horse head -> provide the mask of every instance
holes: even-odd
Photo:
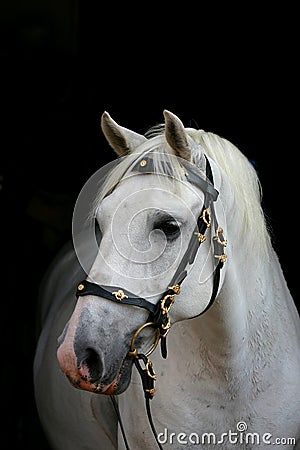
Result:
[[[168,111],[164,111],[165,122],[158,133],[141,135],[119,125],[106,112],[102,115],[101,126],[106,139],[118,156],[117,163],[109,173],[92,203],[91,216],[100,231],[101,239],[87,277],[77,288],[77,302],[73,313],[58,341],[57,357],[61,368],[73,385],[79,388],[102,394],[118,394],[126,390],[130,381],[132,366],[137,354],[148,354],[153,351],[160,339],[164,341],[170,328],[174,323],[200,315],[213,301],[222,283],[222,275],[215,276],[226,260],[225,215],[218,191],[221,177],[216,165],[207,158],[200,144],[193,139],[178,117]]]

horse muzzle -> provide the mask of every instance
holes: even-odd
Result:
[[[78,302],[71,318],[66,328],[59,339],[59,343],[57,351],[57,357],[59,365],[61,369],[73,386],[77,388],[100,394],[117,394],[123,392],[128,386],[130,381],[133,362],[132,357],[128,356],[128,339],[120,333],[119,329],[113,326],[109,327],[109,335],[107,332],[107,327],[101,326],[100,316],[102,316],[102,321],[105,314],[102,310],[97,314],[93,305],[96,300],[89,300],[86,296],[86,300],[82,299]]]

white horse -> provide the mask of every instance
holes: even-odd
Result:
[[[180,119],[168,111],[164,111],[165,127],[156,127],[144,136],[120,126],[105,112],[102,117],[102,129],[110,145],[120,157],[108,172],[94,199],[84,196],[74,215],[75,222],[85,207],[89,212],[89,223],[96,222],[101,231],[100,244],[87,233],[75,241],[76,255],[72,246],[67,246],[51,267],[43,288],[40,315],[42,328],[34,362],[34,378],[36,401],[42,425],[53,450],[96,450],[125,449],[125,439],[132,450],[163,448],[170,449],[193,448],[214,449],[265,449],[272,445],[279,449],[300,449],[300,319],[271,242],[261,206],[260,186],[255,170],[244,155],[231,143],[215,134],[184,127]],[[151,429],[145,406],[145,395],[149,400],[155,431]],[[159,341],[167,344],[168,352],[165,360],[156,346]],[[148,377],[150,389],[142,385],[139,368]],[[91,251],[93,262],[86,262]]]

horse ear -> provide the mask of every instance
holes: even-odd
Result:
[[[191,160],[191,150],[189,145],[188,138],[183,125],[180,119],[174,114],[167,110],[164,110],[163,114],[165,119],[165,136],[168,143],[173,150],[175,155],[189,161]]]
[[[101,128],[109,144],[113,149],[119,156],[125,156],[129,154],[132,150],[147,140],[145,136],[134,132],[117,124],[110,116],[107,112],[103,112],[101,119]]]

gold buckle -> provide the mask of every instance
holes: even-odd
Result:
[[[216,235],[213,239],[215,240],[221,245],[225,247],[227,246],[227,241],[224,235],[223,229],[219,226],[218,227],[216,231],[217,234]],[[222,235],[222,241],[219,236],[219,235]]]
[[[161,301],[161,309],[163,314],[167,314],[170,310],[170,309],[174,302],[174,295],[172,294],[167,294]],[[170,299],[171,301],[170,305],[166,307],[165,306],[165,302],[168,300],[166,299]]]
[[[209,208],[208,208],[206,209],[205,209],[200,217],[201,218],[202,218],[208,229],[211,225],[211,216]]]
[[[122,301],[124,298],[128,298],[128,296],[122,291],[124,290],[117,290],[119,291],[112,292],[112,296],[113,294],[118,301]]]
[[[168,289],[173,290],[173,292],[177,295],[181,294],[180,293],[180,286],[178,283],[177,285],[169,286],[168,285]]]
[[[203,234],[198,232],[194,232],[194,236],[195,235],[197,236],[200,243],[203,243],[206,239],[206,238]]]
[[[145,367],[147,375],[151,378],[155,380],[157,379],[156,374],[153,368],[153,364],[152,364],[151,360],[148,359],[148,360]]]
[[[167,317],[168,320],[166,325],[162,324],[161,327],[163,330],[169,330],[171,326],[171,324],[170,317]]]
[[[156,391],[156,389],[154,388],[150,389],[145,389],[145,392],[149,393],[152,397],[153,397]]]
[[[214,255],[214,257],[219,259],[222,263],[225,263],[227,259],[227,255],[224,253],[220,255]]]

